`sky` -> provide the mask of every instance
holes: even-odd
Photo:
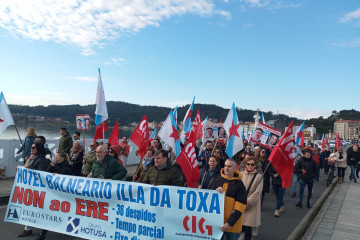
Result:
[[[36,105],[95,104],[98,73],[100,67],[106,101],[121,101],[143,105],[152,105],[172,107],[190,104],[195,95],[195,103],[212,104],[230,108],[233,102],[240,108],[281,113],[304,119],[321,116],[328,117],[333,110],[354,109],[359,110],[360,56],[360,2],[356,0],[199,0],[135,0],[131,1],[103,0],[70,0],[66,1],[48,0],[21,1],[17,0],[0,0],[0,88],[9,104]]]

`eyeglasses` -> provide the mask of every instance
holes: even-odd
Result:
[[[31,149],[36,149],[36,147],[31,146]]]
[[[253,163],[248,163],[245,165],[250,166],[255,166],[255,164]]]

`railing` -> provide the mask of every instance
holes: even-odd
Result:
[[[21,158],[22,154],[16,158],[16,153],[20,147],[20,143],[19,140],[0,140],[0,168],[3,169],[7,165],[6,176],[9,177],[15,177],[15,168],[19,165],[23,165],[23,159]],[[135,152],[137,148],[132,142],[129,142],[130,148],[130,153],[128,159],[128,165],[138,164],[140,159],[140,158],[135,155]],[[45,143],[47,143],[50,150],[53,154],[54,157],[58,146],[59,140],[49,140]],[[92,141],[90,138],[85,141],[86,151],[87,153],[90,149],[88,148]],[[46,157],[50,158],[49,156]]]

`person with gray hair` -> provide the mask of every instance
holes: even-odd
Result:
[[[119,180],[123,179],[126,175],[127,174],[127,170],[114,158],[112,156],[108,155],[108,149],[103,145],[101,145],[96,148],[96,156],[97,160],[93,163],[91,172],[88,175],[88,177],[99,178],[106,179]]]

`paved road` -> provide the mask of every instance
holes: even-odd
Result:
[[[306,214],[308,210],[306,207],[298,209],[295,205],[299,198],[290,199],[291,190],[287,189],[284,197],[285,211],[279,218],[274,217],[273,215],[275,208],[276,198],[274,194],[270,193],[266,195],[262,211],[262,224],[259,229],[259,235],[253,239],[258,240],[278,240],[287,239],[287,238]],[[40,233],[40,229],[35,229],[33,235],[25,238],[18,238],[17,236],[23,229],[22,225],[11,223],[3,222],[6,210],[6,206],[2,206],[0,209],[0,240],[18,240],[22,239],[25,240],[34,239]],[[317,201],[326,188],[325,175],[322,174],[319,182],[315,182],[314,187],[312,206]],[[76,240],[81,238],[77,238],[57,233],[49,232],[47,239],[56,240]],[[307,195],[307,190],[305,190],[304,200]]]

